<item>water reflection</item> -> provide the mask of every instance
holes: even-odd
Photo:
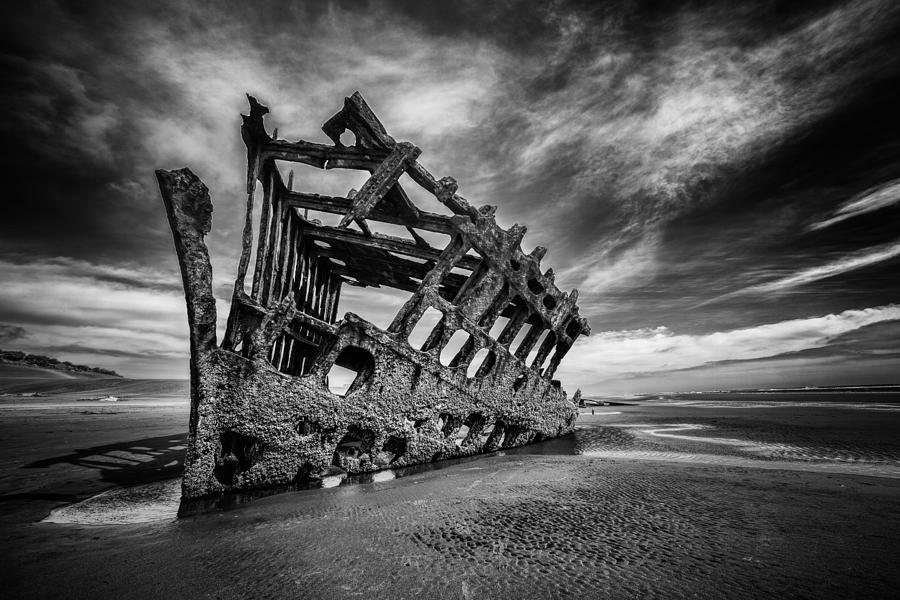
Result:
[[[339,486],[347,477],[346,473],[341,475],[335,475],[323,477],[320,481],[320,485],[317,487],[326,488],[330,488]]]
[[[396,478],[396,476],[393,471],[389,470],[385,470],[372,474],[372,482],[383,482],[392,480]]]
[[[491,454],[470,456],[362,474],[332,473],[320,478],[259,490],[228,492],[196,499],[180,499],[180,477],[141,485],[114,488],[78,503],[57,509],[45,522],[57,523],[112,524],[134,523],[168,519],[175,516],[184,517],[236,508],[258,499],[282,493],[389,482],[398,479],[426,472],[439,470],[492,456],[539,454],[578,454],[579,450],[576,434],[535,444],[496,452]]]
[[[376,472],[356,474],[338,473],[315,479],[259,490],[228,492],[196,499],[182,499],[178,511],[178,517],[184,517],[201,514],[207,512],[232,509],[261,498],[283,493],[386,482],[426,472],[438,470],[479,459],[489,455],[482,454],[392,469],[388,469]],[[505,452],[496,452],[493,456],[502,456]],[[533,444],[532,449],[543,444]]]

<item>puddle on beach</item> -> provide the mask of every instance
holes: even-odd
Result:
[[[224,493],[217,496],[181,501],[181,477],[134,486],[113,488],[79,502],[54,509],[41,523],[89,525],[124,525],[168,520],[210,512],[232,509],[264,497],[291,492],[386,482],[417,474],[451,467],[484,458],[480,455],[461,458],[355,475],[339,474],[326,476],[320,479],[266,489]],[[495,452],[490,456],[503,456],[506,452]]]
[[[752,433],[746,437],[723,437],[716,426],[696,423],[620,423],[600,426],[587,426],[576,432],[576,454],[599,459],[644,460],[723,466],[834,473],[895,478],[900,478],[900,455],[893,448],[858,440],[847,440],[810,444],[789,443],[780,439],[764,441],[752,439]]]

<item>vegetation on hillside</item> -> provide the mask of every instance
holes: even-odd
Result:
[[[84,365],[77,365],[67,361],[61,361],[57,359],[41,355],[28,354],[20,351],[0,350],[0,363],[11,364],[63,371],[72,373],[91,374],[98,374],[113,377],[122,377],[119,374],[112,370],[95,367],[91,367]]]

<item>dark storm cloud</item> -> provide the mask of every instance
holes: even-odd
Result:
[[[561,195],[570,202],[553,205],[558,231],[566,231],[574,246],[593,245],[588,261],[578,263],[572,273],[590,273],[580,283],[586,289],[604,293],[652,277],[668,223],[675,218],[704,208],[736,192],[733,180],[747,170],[758,170],[781,145],[832,125],[828,122],[887,75],[896,75],[894,53],[885,52],[883,41],[891,28],[885,25],[884,12],[872,4],[838,9],[834,14],[812,14],[808,20],[779,36],[764,36],[752,46],[735,33],[753,23],[715,11],[682,13],[657,19],[655,52],[645,52],[628,42],[598,41],[590,65],[582,67],[569,84],[557,92],[540,89],[522,102],[529,114],[516,144],[526,180],[544,175],[543,168],[571,176],[559,181],[548,176],[548,198]],[[779,176],[788,178],[796,163],[782,161],[774,166]],[[859,28],[870,25],[869,36],[858,36]],[[818,176],[828,166],[819,161]]]
[[[324,139],[316,129],[352,90],[361,90],[394,137],[412,140],[424,149],[420,162],[437,174],[457,177],[463,195],[476,204],[499,204],[498,222],[529,224],[525,248],[542,243],[562,285],[580,287],[583,310],[599,333],[591,342],[603,345],[620,333],[671,327],[688,337],[774,325],[892,305],[897,299],[895,233],[900,127],[897,117],[900,8],[889,2],[701,3],[485,2],[403,2],[227,3],[41,2],[4,10],[0,64],[7,84],[0,96],[0,124],[8,198],[0,228],[0,274],[12,284],[0,292],[0,319],[29,327],[28,344],[95,351],[100,362],[115,352],[184,352],[184,308],[179,296],[179,274],[152,169],[191,166],[210,187],[215,207],[211,245],[217,297],[228,298],[241,219],[244,152],[238,130],[246,90],[273,108],[269,122],[286,138]],[[298,186],[314,190],[328,178],[297,168]],[[784,340],[775,337],[770,355],[784,352]],[[589,365],[572,352],[573,371]],[[102,363],[128,374],[127,363]]]
[[[725,323],[740,325],[895,302],[900,286],[893,274],[900,264],[891,249],[896,245],[898,206],[890,201],[891,183],[900,172],[897,149],[900,126],[895,108],[900,99],[900,88],[879,84],[868,88],[868,92],[797,136],[790,136],[730,172],[726,180],[706,191],[706,201],[686,208],[663,227],[655,260],[655,273],[626,271],[644,278],[620,289],[612,289],[601,295],[609,306],[601,325],[622,322],[634,328],[636,317],[664,323],[675,319],[693,329],[713,330]],[[821,223],[840,211],[845,217],[825,227],[809,228],[810,223]],[[845,208],[861,200],[866,209],[847,212]],[[640,317],[629,304],[636,301],[645,309]],[[735,295],[753,288],[766,293]]]

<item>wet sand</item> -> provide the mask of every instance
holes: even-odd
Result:
[[[188,404],[177,398],[134,398],[115,403],[60,397],[0,399],[4,453],[0,469],[0,528],[6,542],[0,587],[9,598],[286,598],[392,597],[397,598],[631,598],[898,597],[900,576],[895,567],[900,531],[900,404],[893,395],[784,398],[679,399],[583,409],[575,436],[409,474],[383,474],[374,482],[284,493],[225,509],[175,519],[174,481],[183,453]],[[146,523],[78,525],[121,520],[139,514]]]

